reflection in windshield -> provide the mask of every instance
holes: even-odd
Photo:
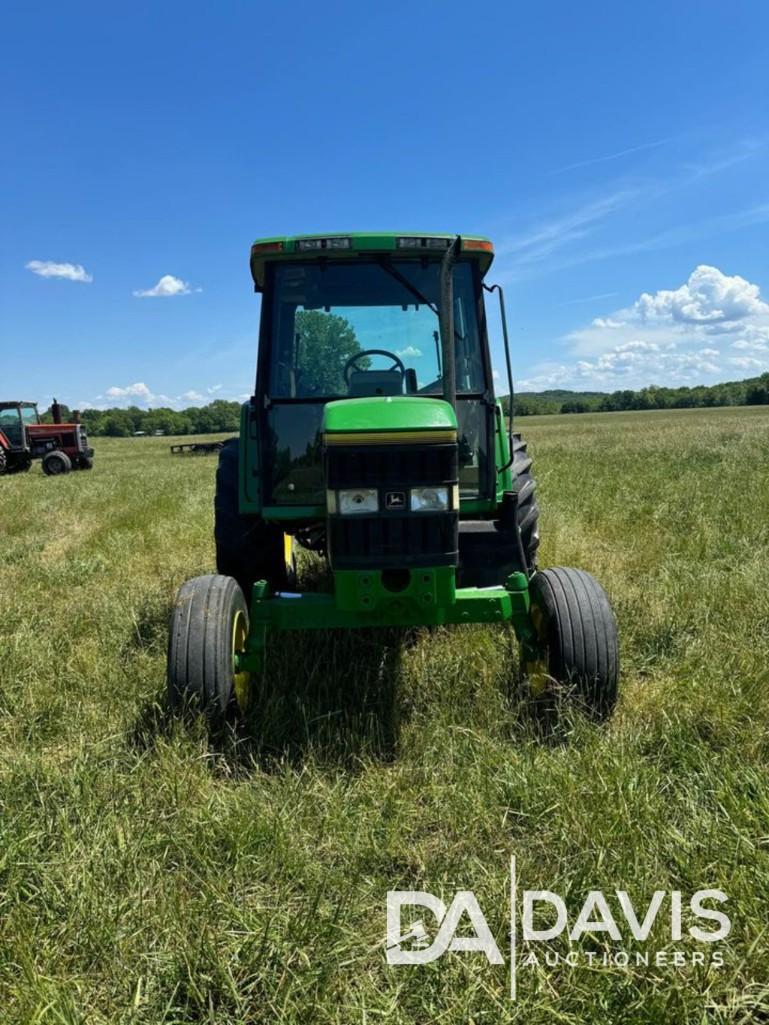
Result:
[[[38,415],[36,407],[9,407],[11,408],[0,409],[0,427],[19,425],[20,419],[27,425],[38,423]]]
[[[23,432],[22,423],[20,417],[20,412],[18,408],[12,408],[8,409],[0,410],[0,429],[9,443],[14,447],[20,447],[23,443]],[[31,410],[24,410],[21,412],[35,412]],[[32,422],[36,422],[35,418]]]

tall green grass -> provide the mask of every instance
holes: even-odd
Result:
[[[273,637],[252,720],[241,734],[216,738],[169,721],[162,707],[167,615],[174,591],[185,578],[212,570],[213,459],[170,457],[167,439],[98,440],[95,470],[54,480],[33,473],[0,480],[0,1021],[9,1025],[132,1023],[460,1023],[745,1023],[769,1020],[769,780],[769,410],[738,410],[527,418],[521,425],[535,455],[542,511],[543,565],[576,565],[596,574],[613,599],[621,630],[623,669],[621,704],[608,726],[596,727],[574,718],[555,742],[536,733],[521,705],[508,697],[517,657],[509,635],[497,628]],[[557,968],[519,971],[517,1003],[508,999],[508,971],[477,956],[449,955],[424,968],[387,967],[384,951],[386,890],[424,888],[448,900],[458,888],[474,888],[502,950],[507,946],[506,871],[516,853],[520,887],[562,892],[575,913],[588,889],[625,889],[642,905],[656,889],[722,888],[733,923],[722,968]],[[654,947],[692,948],[656,930]]]

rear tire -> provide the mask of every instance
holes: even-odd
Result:
[[[0,447],[0,475],[2,475],[6,472],[7,468],[7,458],[5,449],[2,447]]]
[[[248,611],[243,593],[234,579],[219,575],[209,575],[192,579],[183,584],[176,597],[170,628],[167,667],[167,691],[170,708],[181,711],[188,709],[203,713],[212,723],[220,724],[230,718],[246,714],[250,700],[251,685],[250,674],[236,672],[235,655],[244,648],[249,628]]]
[[[562,691],[573,696],[586,712],[594,718],[605,718],[611,713],[617,701],[619,672],[619,654],[616,622],[605,591],[591,575],[581,570],[554,567],[537,573],[530,583],[531,617],[539,640],[536,651],[523,652],[522,673],[535,697],[548,703]]]
[[[66,474],[72,470],[72,464],[70,458],[65,452],[58,450],[47,452],[42,461],[42,467],[45,474],[50,476]]]
[[[216,561],[218,573],[235,578],[246,596],[250,598],[252,586],[256,581],[266,580],[273,591],[287,590],[293,584],[294,568],[293,541],[287,541],[282,530],[278,526],[266,523],[259,515],[241,515],[239,511],[239,460],[240,440],[235,438],[227,441],[220,450],[216,481],[215,506],[215,525]]]
[[[517,523],[528,567],[529,573],[533,574],[536,569],[538,548],[540,544],[539,527],[539,508],[535,499],[536,483],[531,469],[533,461],[527,452],[527,444],[518,432],[513,434],[513,455],[512,472],[517,498]]]

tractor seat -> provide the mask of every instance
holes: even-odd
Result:
[[[404,377],[399,369],[390,370],[374,370],[354,371],[350,374],[349,385],[349,397],[365,397],[381,395],[389,396],[402,395],[404,388]]]

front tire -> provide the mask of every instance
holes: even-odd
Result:
[[[619,652],[616,622],[605,591],[591,575],[581,570],[565,568],[552,568],[537,573],[530,582],[531,618],[537,637],[537,646],[523,654],[522,672],[535,698],[547,702],[561,692],[574,697],[582,708],[594,718],[606,718],[617,702],[619,674]]]
[[[229,718],[242,716],[247,712],[251,695],[250,673],[237,670],[236,656],[244,650],[249,628],[248,609],[242,592],[234,578],[218,575],[209,575],[192,579],[183,584],[176,597],[170,628],[167,668],[167,692],[170,707],[176,710],[193,709],[202,713],[212,722],[220,724]]]
[[[46,453],[42,461],[42,467],[45,474],[50,476],[66,474],[72,470],[72,463],[67,453],[59,450],[54,450]]]

